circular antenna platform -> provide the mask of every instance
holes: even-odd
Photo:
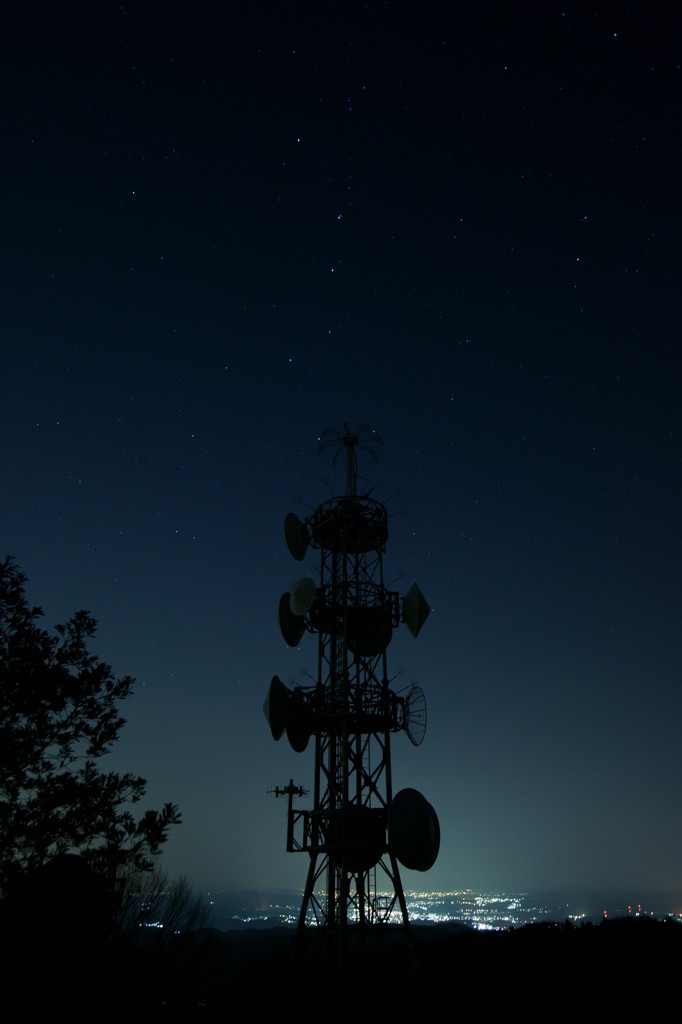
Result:
[[[285,641],[290,647],[297,647],[305,631],[305,623],[303,617],[295,614],[291,611],[291,593],[285,592],[280,599],[278,610],[278,622],[280,630]]]
[[[389,841],[398,860],[408,869],[426,871],[432,867],[437,857],[440,843],[440,832],[438,819],[434,809],[418,790],[411,789],[402,789],[393,799],[390,806],[388,818],[388,829]]]
[[[364,806],[348,806],[341,810],[332,828],[330,839],[331,843],[344,853],[348,870],[354,873],[369,870],[377,864],[385,850],[385,839],[386,833],[385,812],[384,808],[372,808]]]
[[[420,686],[414,684],[406,695],[403,714],[403,727],[409,739],[415,746],[419,746],[423,740],[426,731],[427,717],[426,698]]]
[[[305,556],[309,541],[308,532],[305,525],[294,512],[289,512],[285,518],[284,529],[285,539],[288,549],[293,558],[299,561],[303,560]]]
[[[297,616],[303,616],[311,607],[315,598],[316,588],[314,580],[309,577],[304,577],[298,581],[293,587],[290,596],[290,609],[293,614]]]

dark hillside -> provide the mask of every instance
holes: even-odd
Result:
[[[31,948],[8,945],[2,962],[6,973],[2,983],[4,1020],[35,1020],[67,1014],[70,1021],[155,1021],[170,1020],[261,1021],[330,1021],[419,1020],[431,1017],[482,1019],[511,1016],[527,1020],[569,1020],[588,1014],[612,1019],[637,1013],[648,1020],[674,1006],[682,957],[682,926],[677,922],[640,918],[608,921],[598,925],[531,925],[506,932],[478,932],[450,925],[415,927],[411,953],[401,931],[388,931],[364,945],[351,932],[347,957],[339,972],[338,961],[313,942],[299,958],[292,959],[292,932],[278,929],[232,933],[204,930],[140,952],[129,949],[89,949],[71,941],[70,949],[35,942]]]

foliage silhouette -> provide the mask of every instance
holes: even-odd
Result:
[[[202,897],[196,894],[185,875],[170,881],[166,872],[156,866],[152,872],[136,871],[129,876],[117,915],[117,934],[119,939],[143,949],[158,948],[169,945],[173,939],[197,930],[206,924],[209,914],[209,905]]]
[[[144,796],[147,781],[133,774],[102,770],[97,762],[111,750],[125,722],[118,707],[131,693],[135,681],[129,676],[116,679],[110,667],[88,650],[88,641],[95,635],[96,623],[87,611],[79,611],[51,634],[38,624],[43,610],[28,603],[25,593],[26,578],[9,555],[0,564],[0,894],[8,894],[16,883],[37,871],[56,856],[75,852],[107,883],[111,893],[131,871],[149,871],[172,825],[181,822],[177,806],[166,802],[161,811],[147,810],[137,820],[129,808]]]

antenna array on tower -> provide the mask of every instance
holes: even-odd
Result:
[[[297,647],[307,631],[318,636],[318,676],[314,686],[288,688],[274,675],[263,707],[275,741],[285,734],[294,750],[302,754],[314,737],[313,807],[307,811],[293,806],[293,798],[303,792],[291,782],[274,793],[288,796],[287,851],[308,853],[309,863],[298,927],[299,938],[310,915],[329,932],[344,934],[349,922],[363,927],[399,919],[407,929],[409,923],[398,863],[415,870],[427,871],[436,860],[440,839],[438,819],[433,808],[417,790],[407,789],[392,795],[390,734],[403,730],[414,745],[422,743],[426,727],[426,701],[420,686],[412,686],[404,696],[389,687],[386,652],[394,631],[403,622],[416,638],[430,610],[416,583],[404,597],[384,586],[383,557],[388,536],[386,507],[358,491],[357,448],[376,456],[382,440],[367,427],[344,424],[343,430],[325,431],[318,450],[334,449],[333,462],[346,452],[346,494],[324,501],[304,522],[291,512],[285,517],[284,534],[291,557],[301,562],[310,547],[320,552],[320,584],[305,576],[280,598],[278,614],[279,627],[288,646]],[[379,889],[378,875],[383,875],[384,889]],[[385,899],[386,884],[393,894]]]

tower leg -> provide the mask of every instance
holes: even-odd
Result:
[[[312,897],[315,882],[316,872],[317,853],[311,853],[305,888],[298,920],[296,942],[297,947],[302,948],[303,938],[307,913],[309,902]]]
[[[395,893],[399,903],[403,920],[403,924],[409,940],[411,938],[410,925],[402,883],[399,872],[397,860],[393,851],[389,851]]]

